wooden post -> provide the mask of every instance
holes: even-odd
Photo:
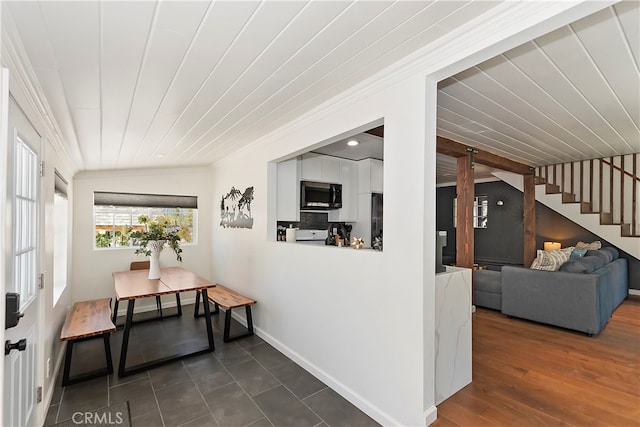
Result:
[[[523,211],[524,215],[523,219],[524,227],[524,241],[523,262],[525,267],[530,266],[536,256],[536,230],[535,187],[534,178],[532,174],[523,176],[524,184],[524,192]]]
[[[468,268],[472,268],[474,263],[474,238],[473,215],[475,194],[474,191],[474,171],[471,165],[471,157],[468,155],[457,158],[457,179],[456,183],[457,203],[456,242],[456,266]]]

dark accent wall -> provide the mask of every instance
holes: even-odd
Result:
[[[489,205],[487,229],[475,229],[475,259],[477,263],[484,264],[490,268],[497,269],[502,265],[512,264],[521,265],[523,261],[523,226],[522,217],[523,193],[502,181],[475,184],[475,195],[488,195]],[[581,240],[587,242],[600,240],[604,246],[612,246],[611,244],[560,214],[536,201],[536,247],[542,249],[544,241],[558,241],[565,247],[573,245]],[[447,230],[447,245],[442,252],[445,260],[455,260],[455,229],[453,225],[453,200],[455,196],[455,186],[437,188],[436,226],[438,230]],[[620,256],[627,259],[629,267],[629,288],[640,289],[640,261],[621,250]],[[496,203],[500,200],[504,203],[501,207]]]

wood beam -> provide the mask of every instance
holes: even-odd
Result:
[[[523,188],[524,192],[523,209],[524,215],[523,219],[524,231],[524,241],[523,262],[525,267],[530,266],[536,256],[536,211],[535,188],[534,175],[525,175],[524,178]]]
[[[458,158],[469,155],[469,148],[477,151],[474,157],[474,162],[498,169],[524,175],[531,175],[535,172],[531,166],[508,159],[486,151],[480,150],[474,147],[468,146],[449,139],[437,136],[437,151],[438,153]]]
[[[474,171],[471,165],[471,156],[465,156],[457,158],[457,178],[456,191],[457,195],[456,246],[456,267],[472,268],[474,263],[474,238],[473,215],[475,194],[474,191]]]
[[[366,133],[383,138],[384,136],[384,125],[382,125],[375,128],[370,129],[364,132]]]

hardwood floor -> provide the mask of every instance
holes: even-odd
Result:
[[[558,425],[579,426],[640,426],[640,296],[630,296],[615,312],[604,330],[596,336],[588,337],[583,334],[514,318],[509,318],[496,311],[478,308],[473,318],[473,382],[438,406],[438,418],[432,427],[505,425],[510,426]]]

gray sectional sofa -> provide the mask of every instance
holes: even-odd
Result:
[[[501,273],[501,310],[503,314],[553,325],[578,331],[591,335],[599,333],[604,327],[614,311],[628,295],[628,272],[626,259],[618,257],[618,252],[613,248],[604,248],[596,251],[588,251],[584,257],[564,263],[558,271],[543,271],[520,267],[504,266]]]

